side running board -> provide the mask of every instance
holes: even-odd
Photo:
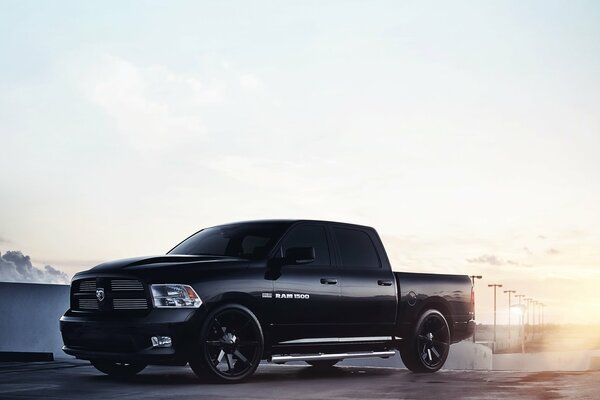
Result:
[[[332,353],[326,354],[324,353],[308,355],[279,355],[271,357],[270,362],[278,364],[282,364],[291,361],[307,361],[330,360],[340,360],[350,358],[355,358],[376,357],[387,358],[395,355],[396,351],[375,351],[371,352],[362,352],[340,353]]]

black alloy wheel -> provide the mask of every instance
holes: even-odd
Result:
[[[436,310],[427,310],[421,316],[417,322],[413,335],[401,346],[400,351],[402,359],[407,368],[414,372],[434,372],[440,369],[444,364],[448,355],[451,340],[449,326],[443,314]]]
[[[144,369],[148,364],[115,361],[105,360],[90,360],[91,364],[98,370],[110,376],[118,378],[125,378],[130,377],[135,375]]]
[[[199,354],[190,361],[190,365],[196,374],[201,377],[205,371],[219,380],[230,382],[238,382],[253,374],[259,364],[262,357],[264,342],[261,326],[254,314],[245,307],[238,305],[227,305],[216,310],[208,316],[202,331]]]

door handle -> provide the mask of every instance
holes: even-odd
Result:
[[[337,279],[323,278],[321,278],[320,281],[321,285],[322,284],[334,285],[338,283]]]
[[[377,282],[379,286],[390,286],[392,285],[392,281],[390,280],[378,280]]]

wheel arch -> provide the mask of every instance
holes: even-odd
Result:
[[[428,299],[423,304],[419,310],[415,319],[416,322],[426,311],[434,309],[440,312],[445,318],[449,328],[451,338],[454,337],[454,319],[453,321],[450,305],[447,300],[441,297],[435,296]]]
[[[209,314],[216,309],[226,305],[240,305],[245,307],[253,313],[262,325],[264,320],[262,307],[260,306],[259,301],[250,294],[241,292],[226,292],[206,303],[206,308],[207,314]]]
[[[439,311],[444,317],[449,326],[451,338],[454,338],[454,322],[449,302],[444,298],[437,296],[431,296],[422,301],[413,308],[407,313],[403,317],[400,326],[400,336],[405,337],[409,336],[412,330],[419,319],[426,311],[434,309]]]
[[[215,310],[221,307],[229,305],[239,305],[248,309],[256,318],[261,326],[264,340],[264,344],[265,352],[269,344],[269,326],[264,308],[260,305],[260,301],[250,294],[249,293],[230,291],[232,292],[227,292],[220,295],[206,304],[206,315],[208,315]],[[205,321],[201,323],[204,325]]]

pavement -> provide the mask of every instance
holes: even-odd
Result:
[[[343,366],[324,371],[304,365],[261,365],[255,374],[245,382],[236,384],[217,384],[198,379],[188,367],[150,366],[135,377],[125,380],[116,380],[98,372],[86,362],[75,360],[29,363],[0,363],[0,399],[83,399],[90,400],[125,399],[130,400],[175,399],[179,400],[190,399],[352,399],[544,399],[598,399],[600,391],[600,371],[580,372],[545,372],[539,373],[484,371],[465,371],[443,370],[433,374],[414,374],[400,368]]]

